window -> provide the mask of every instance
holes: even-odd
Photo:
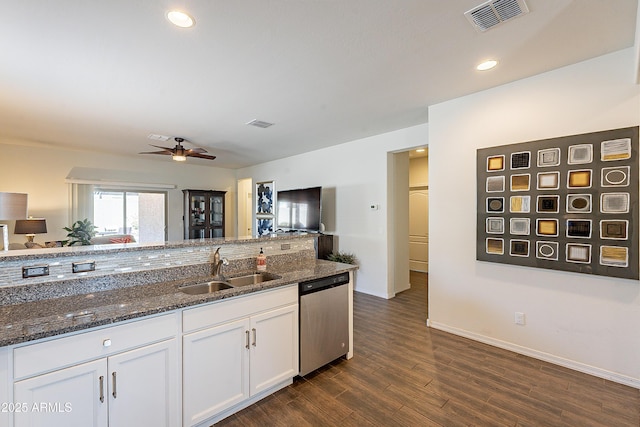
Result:
[[[136,190],[108,188],[85,184],[74,184],[72,201],[73,209],[73,221],[89,218],[96,227],[97,236],[106,236],[116,234],[131,234],[137,243],[166,241],[166,227],[167,197],[166,192],[158,191]]]

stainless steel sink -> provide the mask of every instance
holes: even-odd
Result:
[[[272,280],[280,279],[282,277],[271,273],[263,272],[259,272],[251,274],[242,276],[227,278],[227,282],[234,287],[246,286],[260,283]]]
[[[183,286],[178,288],[182,292],[193,295],[197,294],[201,294],[210,293],[226,289],[232,288],[231,284],[221,281],[211,281],[209,282]]]
[[[228,278],[224,281],[218,280],[178,287],[178,290],[187,294],[193,295],[210,293],[235,287],[247,286],[281,278],[281,276],[265,272],[259,272],[251,274]]]

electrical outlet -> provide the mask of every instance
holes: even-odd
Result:
[[[515,319],[514,317],[515,324],[520,325],[525,325],[525,314],[522,312],[515,312]]]

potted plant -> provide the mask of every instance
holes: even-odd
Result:
[[[91,245],[91,238],[95,236],[96,232],[95,230],[97,227],[93,225],[91,221],[87,219],[79,220],[73,223],[71,227],[64,227],[64,230],[68,232],[67,237],[70,239],[63,242],[64,245],[71,246],[75,244],[86,245]]]
[[[357,264],[357,259],[355,255],[351,253],[337,251],[339,252],[333,252],[326,257],[330,261],[338,262],[348,264],[353,264],[353,265]]]

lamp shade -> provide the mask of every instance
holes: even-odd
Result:
[[[27,193],[16,193],[0,192],[0,220],[14,220],[27,218]]]
[[[14,234],[40,234],[47,233],[46,220],[44,219],[26,219],[21,220],[16,220]]]

